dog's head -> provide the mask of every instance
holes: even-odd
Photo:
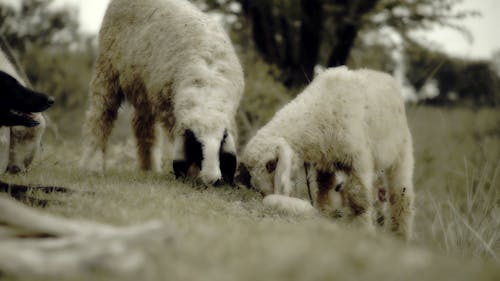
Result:
[[[52,98],[42,93],[36,92],[27,88],[22,85],[12,76],[0,70],[0,126],[18,126],[33,127],[39,124],[35,119],[31,113],[36,112],[41,112],[49,108],[54,102]]]

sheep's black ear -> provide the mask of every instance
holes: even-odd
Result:
[[[278,159],[277,158],[272,160],[271,160],[266,163],[266,169],[268,173],[271,173],[275,171],[277,166]]]
[[[238,170],[238,174],[236,178],[236,180],[239,184],[240,183],[250,189],[251,187],[251,176],[246,166],[242,163],[240,163]]]
[[[185,150],[185,154],[188,164],[192,164],[193,163],[199,168],[201,168],[201,164],[203,160],[203,155],[202,146],[201,142],[197,139],[195,134],[191,130],[187,129],[184,134]]]
[[[234,186],[234,177],[236,170],[237,162],[237,158],[235,152],[231,151],[227,146],[228,133],[226,128],[224,132],[219,151],[219,158],[220,168],[223,180],[230,185]]]
[[[173,160],[173,169],[176,179],[183,178],[184,178],[187,176],[187,172],[189,168],[190,164],[185,160]]]
[[[334,174],[330,172],[325,171],[317,170],[316,175],[316,180],[318,187],[319,190],[327,192],[331,190],[333,187],[334,178]]]
[[[234,185],[234,176],[236,171],[237,161],[236,155],[232,153],[227,152],[223,152],[221,151],[220,155],[219,153],[220,168],[223,179],[225,182],[231,185]]]

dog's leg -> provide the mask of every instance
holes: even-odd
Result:
[[[87,139],[84,154],[80,163],[81,166],[86,166],[92,170],[99,170],[103,172],[105,168],[107,141],[113,128],[113,124],[117,117],[118,110],[123,100],[123,94],[118,83],[118,78],[110,68],[109,63],[98,60],[96,69],[98,70],[94,73],[90,86],[90,106],[86,114],[86,120],[84,126],[84,137]],[[92,167],[90,161],[97,155],[100,163],[96,167]]]
[[[33,119],[40,123],[37,127],[30,128],[19,126],[11,127],[11,137],[9,163],[7,170],[10,173],[15,174],[21,172],[26,171],[41,147],[41,140],[46,127],[46,123],[45,119],[41,113],[32,113]]]

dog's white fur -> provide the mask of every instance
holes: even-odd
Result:
[[[40,123],[38,126],[31,128],[21,126],[7,127],[0,127],[0,174],[8,170],[16,172],[26,171],[36,155],[41,146],[41,139],[45,131],[46,125],[45,119],[41,113],[33,113],[33,119]],[[21,77],[7,57],[1,50],[0,52],[0,70],[1,70],[15,78],[21,85],[26,86],[26,82]]]
[[[103,158],[106,156],[106,143],[121,100],[120,91],[135,108],[136,114],[134,123],[140,122],[143,129],[135,127],[139,150],[151,150],[147,147],[157,144],[156,137],[151,131],[155,121],[160,122],[174,146],[173,153],[174,160],[184,158],[183,135],[186,129],[192,130],[202,144],[204,157],[200,177],[205,183],[214,181],[221,178],[218,155],[224,131],[229,131],[225,149],[235,153],[236,133],[235,114],[243,93],[244,83],[242,69],[228,36],[219,24],[186,0],[114,0],[109,4],[99,35],[99,54],[91,86],[90,98],[91,102],[87,115],[85,136],[90,137],[90,149],[82,161],[82,165],[88,165],[89,157],[100,149]],[[150,169],[148,152],[138,154],[141,168]],[[100,168],[105,169],[104,158]]]
[[[348,181],[345,191],[349,193],[349,199],[359,212],[357,218],[367,226],[371,226],[373,203],[372,192],[377,170],[387,170],[388,188],[391,204],[392,230],[408,238],[412,231],[414,197],[412,179],[413,168],[412,139],[406,120],[404,104],[396,80],[384,73],[366,69],[353,71],[341,66],[327,70],[318,76],[306,89],[287,105],[277,112],[273,119],[257,132],[245,147],[241,160],[250,172],[252,184],[266,194],[289,194],[295,177],[305,161],[314,165],[315,169],[335,174],[339,172],[337,162],[347,167]],[[269,164],[274,162],[277,168],[269,170]]]

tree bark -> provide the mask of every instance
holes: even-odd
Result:
[[[300,45],[299,64],[300,70],[295,67],[295,71],[301,71],[295,74],[294,81],[290,86],[300,86],[310,82],[313,78],[314,74],[314,68],[317,63],[319,54],[320,46],[322,39],[322,35],[324,19],[323,4],[323,0],[301,0],[301,6],[303,14],[302,19]]]
[[[362,17],[369,12],[374,9],[380,0],[359,0],[355,1],[341,0],[335,0],[335,4],[345,7],[344,14],[336,16],[342,19],[335,28],[334,37],[336,41],[330,52],[330,55],[327,64],[328,67],[334,67],[346,64],[352,48],[353,47],[359,31],[362,27]]]

